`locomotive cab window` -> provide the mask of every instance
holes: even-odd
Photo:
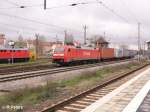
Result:
[[[64,52],[64,48],[60,48],[62,47],[59,48],[55,48],[54,52]]]

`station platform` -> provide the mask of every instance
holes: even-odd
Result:
[[[134,77],[122,85],[103,97],[98,100],[80,112],[150,112],[150,66],[148,66],[145,70],[138,74]]]

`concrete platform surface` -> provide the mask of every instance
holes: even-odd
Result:
[[[150,89],[147,95],[142,103],[139,107],[137,111],[138,112],[150,112]],[[150,86],[150,85],[149,84],[149,86]]]
[[[146,70],[141,73],[140,73],[135,77],[125,83],[119,87],[103,97],[98,100],[94,103],[89,106],[80,112],[150,112],[150,65]]]

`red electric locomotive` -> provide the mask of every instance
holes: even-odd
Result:
[[[0,63],[7,62],[12,62],[12,59],[14,62],[21,61],[28,61],[30,57],[30,54],[28,49],[17,49],[5,48],[1,48],[0,51]]]
[[[69,46],[65,45],[65,46],[55,48],[52,58],[54,63],[62,64],[75,63],[79,63],[84,61],[89,62],[98,62],[100,60],[106,60],[114,58],[114,49],[112,48],[103,48],[99,49],[89,48],[78,48],[74,46]]]

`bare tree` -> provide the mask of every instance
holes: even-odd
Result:
[[[18,39],[15,43],[15,47],[19,48],[23,48],[27,47],[26,39],[25,41],[22,36],[23,35],[19,35]]]
[[[64,43],[67,45],[74,45],[74,44],[73,41],[74,43],[74,38],[72,34],[68,34],[65,32],[66,33],[65,36]]]
[[[44,50],[45,38],[43,35],[36,34],[35,37],[36,37],[35,44],[36,52],[37,58],[42,55],[43,55]]]

